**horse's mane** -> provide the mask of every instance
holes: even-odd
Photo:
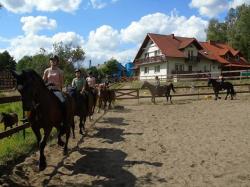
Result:
[[[22,71],[22,72],[28,77],[34,80],[35,80],[40,83],[40,85],[44,86],[45,88],[46,86],[42,78],[37,72],[32,69],[27,69]]]

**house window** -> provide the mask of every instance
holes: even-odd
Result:
[[[160,50],[156,50],[155,52],[154,50],[154,56],[159,56],[160,54]]]
[[[175,71],[179,72],[177,71],[181,72],[179,71],[184,71],[184,65],[180,64],[175,64]]]
[[[194,54],[193,56],[193,50],[188,50],[188,57],[189,59],[193,59]]]
[[[191,72],[192,72],[192,66],[188,66],[188,71]]]
[[[240,58],[238,54],[235,58],[236,61],[239,61],[240,59]]]
[[[155,69],[155,71],[153,72],[158,73],[160,72],[160,65],[158,65],[154,67]]]
[[[148,58],[149,57],[149,53],[145,53],[145,58]]]
[[[149,72],[149,67],[144,67],[144,74],[148,74]]]
[[[204,72],[207,72],[207,67],[208,66],[204,65]]]

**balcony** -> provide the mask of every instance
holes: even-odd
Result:
[[[185,62],[194,64],[195,63],[201,62],[200,61],[200,57],[198,56],[190,56],[186,58],[185,57]]]
[[[166,61],[166,56],[164,55],[160,55],[162,56],[155,56],[142,59],[137,59],[135,60],[135,64],[140,65],[145,64],[158,63]]]

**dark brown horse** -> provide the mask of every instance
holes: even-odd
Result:
[[[30,115],[28,117],[29,122],[31,123],[31,127],[36,136],[40,151],[39,169],[43,170],[47,167],[44,151],[45,146],[50,134],[53,127],[55,127],[58,131],[58,145],[64,146],[64,154],[67,154],[68,148],[68,142],[70,134],[70,127],[74,125],[74,121],[73,114],[74,111],[72,99],[69,95],[64,95],[65,101],[63,104],[48,87],[44,83],[41,77],[33,70],[23,70],[20,74],[12,70],[12,75],[16,78],[17,82],[17,88],[21,95],[22,99],[23,111],[29,111]],[[66,142],[64,143],[61,139],[62,134],[66,134]],[[44,131],[44,135],[42,138],[40,131],[41,127]]]
[[[155,86],[146,81],[145,80],[141,88],[141,89],[146,88],[148,88],[152,96],[151,100],[154,104],[155,102],[155,96],[160,96],[165,95],[165,96],[168,102],[169,99],[172,104],[172,97],[170,93],[171,93],[171,89],[174,93],[175,91],[173,84],[171,82],[169,85],[165,85],[161,86],[158,88]]]
[[[98,100],[99,98],[98,105],[98,112],[100,112],[101,107],[102,109],[102,104],[105,111],[106,110],[107,102],[109,103],[108,107],[109,109],[111,108],[111,104],[115,99],[115,91],[111,89],[110,90],[107,86],[103,85],[100,85],[99,88],[99,95]]]
[[[216,100],[221,97],[217,96],[219,95],[219,91],[225,90],[227,91],[227,95],[226,95],[225,99],[226,101],[228,96],[230,93],[231,99],[232,101],[233,99],[236,94],[235,90],[234,89],[233,84],[229,82],[224,82],[224,81],[220,83],[221,82],[219,82],[215,79],[209,78],[208,81],[208,85],[209,87],[211,83],[212,84],[215,96],[215,100]]]
[[[83,129],[84,131],[87,116],[91,116],[93,115],[93,111],[95,107],[95,100],[94,96],[91,92],[91,91],[89,87],[87,82],[85,86],[85,91],[84,93],[80,93],[80,92],[75,89],[77,88],[71,87],[67,87],[67,92],[74,100],[75,105],[74,109],[74,116],[78,116],[80,118],[79,123],[79,130],[80,134],[83,134]]]

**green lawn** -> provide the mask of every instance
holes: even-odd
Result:
[[[24,140],[23,135],[23,131],[21,131],[7,138],[1,139],[0,142],[0,165],[4,164],[8,161],[14,161],[21,156],[24,155],[28,154],[29,152],[33,150],[36,145],[36,140],[31,128],[25,129],[26,133],[26,137]],[[22,119],[22,111],[21,102],[14,102],[16,103],[0,104],[0,112],[16,112],[18,115],[19,119]],[[0,123],[0,132],[4,131],[4,125]],[[21,124],[21,122],[18,123]]]

